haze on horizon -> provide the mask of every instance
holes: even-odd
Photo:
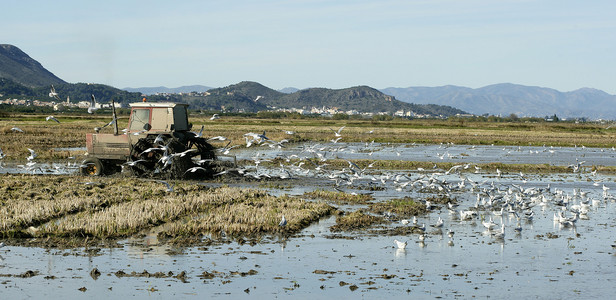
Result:
[[[95,82],[122,88],[127,87],[203,85],[221,87],[247,80],[255,81],[275,89],[316,87],[337,88],[366,85],[376,88],[455,85],[475,88],[505,82],[570,91],[585,87],[594,88],[616,95],[616,1],[511,0],[499,1],[477,0],[465,1],[445,0],[425,1],[327,1],[311,0],[289,1],[116,1],[97,2],[60,0],[56,1],[10,1],[4,4],[6,13],[0,21],[5,43],[17,46],[57,76],[69,82]]]

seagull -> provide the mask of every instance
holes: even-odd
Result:
[[[0,147],[0,159],[2,159],[6,157],[6,156]]]
[[[340,132],[346,127],[344,126],[343,126],[336,131],[330,128],[330,131],[331,129],[334,133],[336,137],[341,137],[341,133]]]
[[[204,128],[204,126],[203,124],[200,130],[196,135],[195,133],[195,138],[199,138],[202,137],[203,132]]]
[[[15,132],[19,132],[21,133],[25,132],[21,129],[17,127],[13,127],[12,126],[11,131]]]
[[[89,106],[87,111],[91,114],[95,112],[95,111],[99,109],[100,108],[96,107],[96,100],[94,95],[92,93],[91,95],[91,101],[90,106]]]
[[[281,220],[278,225],[282,227],[286,226],[287,225],[287,221],[285,217],[283,216],[285,215],[283,215]]]
[[[0,248],[6,247],[5,246],[4,242],[0,242]]]
[[[51,120],[57,123],[60,123],[59,120],[58,120],[53,116],[49,115],[51,116],[47,116],[46,118],[46,122],[47,121]]]
[[[444,223],[444,222],[440,216],[439,217],[436,223],[437,224],[430,225],[433,227],[438,228],[443,227]]]
[[[153,144],[162,143],[164,142],[164,136],[162,134],[158,134],[156,138],[154,139]]]
[[[49,95],[49,97],[54,98],[60,101],[61,101],[61,100],[58,95],[58,94],[55,90],[55,89],[53,85],[51,85],[51,89]]]
[[[30,148],[27,149],[30,151],[31,155],[27,157],[27,160],[30,161],[36,158],[37,156],[37,155],[34,150],[30,149]]]
[[[483,226],[486,227],[488,231],[489,231],[496,227],[497,225],[497,224],[493,222],[492,217],[490,217],[489,221],[486,222],[482,222]]]
[[[172,185],[171,186],[168,182],[161,180],[159,180],[157,181],[166,185],[166,192],[174,192],[174,185],[176,184]]]
[[[197,167],[192,167],[186,170],[184,173],[185,174],[189,172],[194,173],[199,170],[207,171],[206,169],[202,167],[196,166]]]
[[[140,162],[144,162],[147,160],[141,159],[134,161],[129,161],[125,163],[123,164],[125,164],[132,167],[136,165],[136,164]]]
[[[218,114],[213,114],[211,118],[209,119],[211,120],[215,120],[220,118]]]
[[[505,225],[503,224],[502,223],[501,230],[502,231],[494,233],[493,236],[497,239],[504,239],[505,235]]]
[[[401,242],[396,239],[394,239],[394,243],[395,243],[398,249],[405,249],[407,245],[407,242]]]
[[[223,136],[217,136],[215,137],[210,138],[206,141],[213,141],[215,140],[220,141],[225,141],[229,139]]]

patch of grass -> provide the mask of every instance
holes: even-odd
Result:
[[[365,204],[369,203],[374,199],[371,195],[365,194],[351,194],[338,191],[315,190],[313,191],[304,193],[304,197],[312,199],[321,199],[334,202],[340,204]]]
[[[336,217],[336,224],[329,228],[332,232],[349,231],[357,230],[366,228],[376,224],[380,224],[385,222],[384,218],[379,216],[375,216],[364,213],[362,209],[340,216]]]
[[[159,182],[134,178],[108,177],[92,178],[77,176],[52,176],[0,175],[0,237],[71,237],[120,238],[135,235],[142,231],[158,227],[163,236],[202,235],[209,233],[223,232],[234,236],[296,232],[308,226],[314,221],[331,213],[334,208],[324,203],[305,200],[293,197],[273,197],[262,191],[227,187],[209,188],[186,181],[175,182],[175,192],[168,193],[165,186]],[[289,222],[285,227],[277,226],[283,214]]]

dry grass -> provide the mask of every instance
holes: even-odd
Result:
[[[329,229],[333,232],[346,231],[351,231],[364,229],[376,224],[380,224],[385,222],[383,217],[371,215],[364,213],[362,209],[340,216],[336,217],[336,224]]]
[[[3,175],[0,187],[2,194],[0,210],[0,234],[5,237],[37,236],[50,237],[82,237],[117,238],[129,236],[156,226],[168,224],[163,231],[167,236],[188,235],[199,235],[224,231],[235,235],[270,234],[282,231],[295,232],[307,226],[313,221],[332,212],[332,208],[324,203],[307,202],[301,199],[288,197],[276,198],[261,191],[226,187],[208,188],[188,182],[175,182],[175,193],[167,193],[163,184],[153,181],[145,181],[132,178],[97,178],[94,184],[85,184],[89,178],[73,176],[37,176]],[[277,225],[283,214],[288,220],[288,225],[282,228]]]
[[[313,191],[304,193],[304,196],[311,199],[320,199],[334,202],[340,204],[365,204],[370,203],[375,198],[370,195],[366,194],[352,194],[336,191],[315,190]]]

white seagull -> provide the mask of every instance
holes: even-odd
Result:
[[[47,116],[46,119],[46,121],[50,121],[51,120],[57,123],[60,123],[59,120],[58,120],[53,116],[49,115],[51,116]]]
[[[31,155],[27,157],[27,160],[30,161],[36,158],[37,156],[37,155],[34,150],[30,149],[30,148],[27,149],[30,151]]]
[[[336,131],[330,128],[330,131],[331,129],[334,133],[336,137],[341,137],[341,131],[346,127],[344,126],[343,126]]]
[[[279,222],[279,226],[283,227],[287,225],[287,221],[285,217],[284,216],[283,214],[281,221]]]
[[[407,242],[401,242],[396,239],[394,239],[394,243],[395,243],[398,249],[405,249],[407,245]]]
[[[13,127],[12,126],[11,131],[15,132],[19,132],[21,133],[25,132],[21,129],[17,127]]]
[[[95,112],[95,111],[99,109],[100,108],[96,107],[96,100],[94,95],[92,93],[91,95],[91,101],[90,106],[89,106],[87,111],[91,114]]]
[[[220,118],[218,114],[213,114],[213,116],[209,119],[211,120],[215,120]]]

